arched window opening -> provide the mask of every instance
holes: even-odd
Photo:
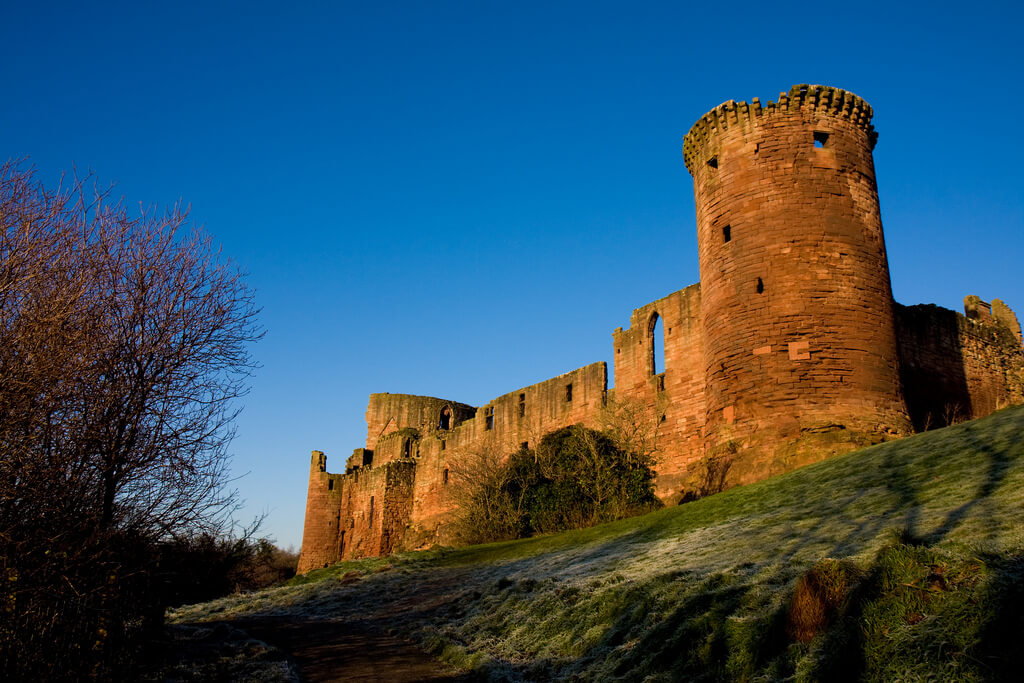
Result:
[[[439,429],[444,430],[449,430],[451,427],[451,411],[449,407],[445,406],[442,410],[440,414],[439,425]]]
[[[656,312],[651,317],[649,328],[649,334],[651,338],[651,342],[650,371],[652,375],[657,375],[665,371],[665,352],[664,345],[665,341],[664,328],[661,318]]]

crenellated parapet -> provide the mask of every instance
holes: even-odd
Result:
[[[799,109],[811,110],[820,115],[843,118],[853,122],[866,132],[872,150],[877,140],[877,134],[871,122],[874,110],[866,101],[851,92],[829,86],[801,84],[792,86],[788,93],[780,93],[778,102],[769,102],[764,105],[755,96],[750,103],[730,100],[711,110],[694,124],[684,138],[683,151],[684,161],[690,173],[694,174],[699,162],[707,156],[704,151],[709,141],[724,131],[736,127],[749,128],[758,124],[762,118]]]

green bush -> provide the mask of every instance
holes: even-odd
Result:
[[[462,503],[465,530],[462,540],[472,542],[502,540],[583,527],[647,512],[661,506],[654,494],[652,462],[649,457],[626,452],[618,447],[606,434],[576,424],[550,433],[543,437],[535,450],[524,447],[493,468],[487,478],[479,478],[469,492],[464,492]]]

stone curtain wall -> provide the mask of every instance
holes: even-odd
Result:
[[[967,296],[964,316],[935,306],[899,306],[892,299],[872,158],[876,135],[870,106],[856,95],[834,88],[801,85],[781,94],[778,103],[724,103],[701,118],[684,138],[683,157],[694,179],[701,282],[633,310],[629,328],[612,332],[616,388],[608,391],[606,364],[596,363],[503,395],[478,408],[445,399],[397,394],[372,394],[367,407],[367,442],[347,459],[344,474],[328,474],[325,454],[313,451],[299,573],[345,559],[450,542],[453,474],[467,459],[486,452],[502,459],[523,444],[535,446],[544,434],[576,422],[600,428],[619,406],[640,407],[657,428],[657,495],[671,505],[700,480],[710,461],[729,461],[726,486],[755,481],[879,440],[985,415],[1005,405],[1024,402],[1024,351],[1018,319],[1006,304]],[[663,334],[664,358],[654,357],[655,334]]]
[[[612,333],[616,386],[613,392],[613,400],[633,400],[642,403],[657,421],[658,473],[656,484],[656,494],[668,503],[674,503],[680,497],[684,484],[688,482],[687,470],[702,454],[702,428],[705,412],[700,285],[693,285],[632,311],[629,330],[618,328]],[[662,322],[664,358],[652,358],[654,352],[653,323],[657,318]],[[652,359],[661,371],[654,374]]]
[[[344,475],[327,474],[325,454],[315,451],[311,465],[304,534],[299,566],[301,573],[344,559],[386,554],[400,547],[415,547],[448,539],[445,522],[453,506],[450,485],[459,461],[484,449],[506,456],[524,443],[534,446],[543,434],[577,422],[596,427],[596,417],[604,404],[607,390],[607,364],[595,363],[534,385],[500,396],[481,408],[439,398],[397,394],[371,394],[367,411],[368,432],[367,447],[356,449],[346,464]],[[447,408],[451,413],[447,428],[442,427],[441,413]]]
[[[1024,350],[1021,345],[1020,328],[1015,315],[1005,304],[996,300],[990,305],[970,295],[965,302],[966,316],[934,305],[896,306],[896,319],[901,358],[901,369],[908,408],[916,432],[986,415],[1005,406],[1024,402]],[[992,308],[1001,313],[999,317],[992,316]]]
[[[803,452],[798,442],[803,436],[831,431],[835,446],[822,455],[841,450],[843,440],[852,448],[881,435],[909,433],[909,423],[901,394],[891,292],[871,152],[876,138],[869,105],[849,92],[817,86],[796,86],[772,104],[726,102],[698,121],[684,139],[684,158],[694,179],[701,279],[706,404],[705,445],[708,452],[735,452],[734,479],[749,482],[807,462],[814,454]]]
[[[525,443],[533,448],[544,434],[568,425],[579,423],[595,426],[596,416],[604,404],[607,387],[607,367],[605,363],[595,363],[537,384],[521,388],[498,397],[476,410],[476,417],[448,431],[440,430],[422,435],[414,491],[414,498],[407,545],[412,548],[433,542],[451,542],[450,530],[445,523],[454,505],[452,497],[453,475],[460,465],[463,458],[476,456],[483,451],[505,457]],[[566,396],[571,385],[571,399]]]

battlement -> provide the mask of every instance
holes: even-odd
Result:
[[[800,109],[808,109],[825,115],[845,118],[855,123],[867,133],[871,150],[877,142],[877,133],[871,123],[874,109],[864,100],[851,92],[828,86],[801,84],[792,86],[788,93],[780,93],[778,102],[769,102],[763,106],[755,96],[750,103],[730,100],[709,111],[694,124],[684,138],[683,151],[684,161],[691,175],[695,172],[697,161],[703,157],[702,150],[713,137],[731,127],[753,127],[764,117]]]

